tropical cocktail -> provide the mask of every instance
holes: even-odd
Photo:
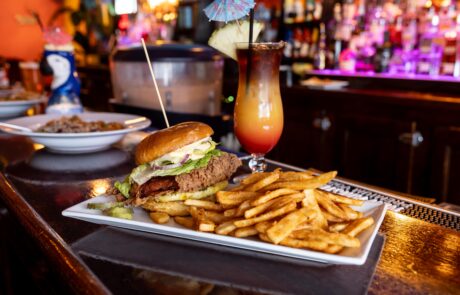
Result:
[[[239,68],[239,81],[238,90],[234,114],[234,124],[235,133],[243,148],[252,155],[249,165],[252,171],[261,171],[265,170],[265,166],[264,155],[270,151],[277,143],[281,135],[283,127],[283,111],[279,83],[279,68],[284,42],[277,43],[237,43],[237,53]]]

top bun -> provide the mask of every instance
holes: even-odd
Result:
[[[213,129],[206,124],[198,122],[184,122],[165,129],[160,130],[143,139],[138,145],[135,152],[135,160],[138,166],[139,165],[150,162],[166,154],[210,136],[213,134]]]

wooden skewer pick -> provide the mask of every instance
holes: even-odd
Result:
[[[154,83],[155,88],[160,104],[163,114],[165,122],[168,128],[170,127],[170,126],[162,100],[161,96],[156,80],[153,69],[148,53],[143,37],[141,40],[145,54],[148,64],[152,79]]]

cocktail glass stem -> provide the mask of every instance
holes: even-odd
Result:
[[[263,172],[266,170],[267,166],[264,156],[264,154],[256,154],[255,153],[251,154],[252,157],[249,162],[249,166],[252,172],[252,173],[259,172]]]

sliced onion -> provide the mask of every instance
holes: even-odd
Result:
[[[172,164],[161,166],[154,165],[151,167],[155,170],[166,170],[176,168],[181,166],[183,164],[177,163],[176,164]]]
[[[154,165],[151,167],[155,170],[167,170],[177,168],[181,166],[189,159],[190,155],[191,154],[186,154],[180,162],[173,164],[166,165],[162,166]]]
[[[190,157],[190,154],[186,154],[183,159],[179,162],[181,165],[185,164]]]

